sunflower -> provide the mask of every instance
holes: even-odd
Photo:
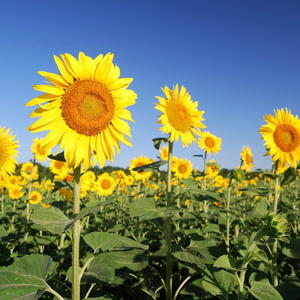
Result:
[[[248,146],[243,146],[242,152],[240,153],[243,164],[242,168],[246,170],[247,172],[251,172],[251,168],[254,167],[252,158],[253,154],[251,152],[251,148]]]
[[[41,202],[42,198],[42,197],[41,193],[40,193],[36,191],[32,191],[30,194],[30,196],[29,203],[32,204],[37,204]]]
[[[283,166],[288,163],[291,167],[297,167],[297,164],[300,160],[300,121],[297,116],[292,115],[290,110],[281,108],[283,109],[277,109],[277,113],[274,109],[275,117],[271,115],[266,114],[264,120],[268,123],[262,126],[259,131],[262,135],[261,139],[265,140],[265,146],[268,152],[264,155],[272,155],[272,160],[275,161],[279,160]]]
[[[5,130],[5,127],[0,127],[0,177],[6,177],[8,173],[9,174],[13,174],[15,172],[15,168],[17,164],[15,157],[18,158],[17,152],[18,153],[20,152],[16,150],[16,149],[20,146],[16,144],[20,141],[13,141],[13,140],[16,136],[12,136],[12,132],[9,133],[10,129]]]
[[[112,194],[117,184],[117,183],[114,178],[110,176],[107,172],[104,172],[98,177],[96,182],[97,184],[97,193],[101,196],[107,196]]]
[[[168,151],[169,153],[168,147],[169,146],[165,145],[160,149],[160,159],[163,160],[168,160]]]
[[[21,184],[22,177],[21,176],[13,175],[9,175],[5,180],[4,186],[8,189],[12,186],[18,185],[22,185]]]
[[[39,178],[38,167],[39,166],[35,165],[31,162],[26,162],[21,165],[21,175],[24,179],[29,180],[31,176],[31,172],[32,174],[32,179],[35,180]]]
[[[192,173],[192,168],[193,166],[190,161],[184,158],[185,159],[178,159],[172,166],[172,171],[173,171],[175,176],[179,178],[177,179],[185,179],[189,178]]]
[[[34,140],[33,138],[33,143],[31,147],[31,151],[34,155],[34,158],[40,162],[44,162],[44,161],[48,160],[48,157],[51,153],[51,149],[45,149],[45,148],[41,146],[42,140],[41,138],[35,138]]]
[[[136,158],[133,158],[129,166],[129,170],[136,180],[140,180],[143,181],[147,180],[151,177],[153,173],[150,171],[140,171],[140,172],[132,170],[135,168],[143,166],[154,162],[154,160],[152,159],[147,158],[146,156],[141,155]]]
[[[125,135],[131,138],[130,127],[126,121],[132,121],[131,114],[126,107],[134,104],[137,97],[135,93],[127,88],[131,82],[132,78],[119,78],[120,74],[119,68],[113,64],[113,54],[109,53],[103,57],[102,54],[93,59],[80,52],[78,60],[70,54],[61,55],[61,58],[54,56],[60,74],[44,72],[37,72],[49,81],[50,85],[37,85],[33,87],[44,94],[29,101],[26,106],[40,105],[30,116],[41,118],[27,128],[34,133],[50,129],[43,142],[42,147],[51,148],[59,144],[59,151],[64,149],[64,154],[68,167],[77,167],[82,163],[87,170],[90,165],[92,155],[94,165],[98,160],[102,168],[106,160],[114,161],[116,147],[119,154],[120,148],[119,141],[131,146],[131,144]]]
[[[14,185],[9,188],[9,197],[14,200],[16,200],[20,198],[24,195],[24,194],[25,193],[20,191],[24,188],[23,187],[18,185]]]
[[[199,133],[200,138],[198,140],[198,146],[205,151],[209,153],[207,154],[211,155],[211,152],[213,152],[213,154],[217,154],[221,149],[221,145],[222,139],[218,137],[214,136],[214,135],[207,131],[206,131]]]
[[[62,161],[55,160],[51,160],[50,162],[50,166],[49,167],[50,171],[54,174],[58,174],[62,172],[65,172],[70,171],[72,170],[68,168],[66,162]]]
[[[158,96],[156,97],[159,101],[159,103],[156,103],[155,109],[159,110],[162,113],[159,118],[158,123],[163,125],[160,129],[164,133],[169,133],[170,135],[169,139],[172,143],[174,140],[178,141],[180,137],[184,146],[189,146],[192,141],[196,142],[195,134],[199,135],[202,129],[207,127],[200,122],[205,119],[201,117],[204,113],[204,111],[198,111],[197,107],[199,102],[192,102],[191,97],[184,87],[182,86],[179,92],[178,84],[171,90],[167,87],[162,89],[167,99]]]

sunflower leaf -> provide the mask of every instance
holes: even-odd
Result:
[[[297,178],[297,173],[295,168],[291,168],[291,167],[289,168],[283,173],[281,178],[280,179],[280,185],[282,186],[287,185],[292,182]]]
[[[59,154],[55,155],[50,154],[48,157],[51,159],[59,161],[66,162],[64,154],[64,152],[60,152]]]
[[[162,165],[166,164],[168,162],[165,160],[160,160],[158,161],[157,161],[153,163],[148,164],[137,167],[132,169],[134,171],[141,172],[147,170],[151,170],[155,169],[155,170],[159,169]]]
[[[168,139],[166,138],[160,137],[162,138],[155,138],[151,140],[154,142],[154,146],[158,151],[162,142],[167,143],[168,141]]]

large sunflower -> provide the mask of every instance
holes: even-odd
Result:
[[[46,149],[40,145],[42,144],[42,138],[35,138],[34,140],[33,138],[33,143],[31,147],[31,151],[34,155],[34,158],[40,162],[44,162],[44,161],[48,160],[48,157],[51,153],[51,149]]]
[[[300,160],[300,121],[297,116],[292,115],[290,110],[279,109],[275,110],[275,117],[271,115],[266,114],[264,120],[268,123],[262,126],[259,131],[262,135],[261,139],[265,140],[264,144],[268,152],[264,155],[272,155],[272,160],[275,161],[279,160],[283,166],[287,163],[292,167],[297,167],[297,164]]]
[[[37,72],[49,81],[50,85],[35,85],[34,89],[46,93],[29,101],[26,106],[40,105],[30,116],[41,118],[27,128],[34,133],[50,129],[43,142],[43,147],[52,148],[59,144],[59,151],[64,148],[64,156],[69,167],[78,167],[82,162],[87,170],[90,165],[92,156],[95,165],[98,160],[102,167],[106,160],[114,161],[116,147],[119,154],[120,146],[119,141],[131,146],[131,144],[125,135],[131,138],[130,127],[126,121],[132,121],[131,114],[126,107],[134,104],[137,97],[135,93],[127,88],[131,82],[132,78],[119,78],[120,74],[119,68],[113,64],[113,54],[109,53],[103,57],[102,53],[93,60],[80,51],[78,61],[70,54],[61,55],[61,58],[54,56],[60,74],[44,72]]]
[[[175,140],[178,141],[180,137],[182,140],[183,146],[189,146],[192,141],[196,142],[195,134],[199,135],[202,129],[206,127],[205,125],[200,122],[205,119],[201,117],[204,113],[204,111],[198,111],[197,107],[199,102],[192,102],[191,97],[184,87],[182,86],[180,92],[177,84],[172,91],[167,87],[162,89],[167,99],[158,96],[156,97],[159,101],[159,103],[156,103],[155,109],[157,109],[162,113],[159,118],[158,123],[162,125],[161,129],[163,133],[169,133],[171,142]]]
[[[178,159],[172,166],[172,171],[173,171],[175,176],[179,178],[177,179],[185,179],[189,178],[192,173],[193,169],[192,168],[193,166],[190,161],[184,158],[185,159]]]
[[[221,150],[221,145],[222,139],[218,137],[214,136],[214,135],[207,131],[206,131],[199,133],[200,138],[198,140],[198,146],[205,151],[208,152],[208,153],[210,156],[212,151],[215,155],[216,154]]]
[[[10,129],[5,130],[5,127],[0,127],[0,177],[4,177],[5,178],[8,174],[12,174],[15,172],[15,168],[17,164],[15,157],[19,158],[18,157],[17,153],[19,153],[19,151],[15,150],[20,146],[16,144],[20,141],[13,141],[14,137],[16,136],[12,136],[12,132],[9,133]]]
[[[243,166],[242,166],[247,172],[251,172],[251,168],[255,167],[254,166],[253,164],[253,160],[252,158],[253,154],[251,152],[251,148],[248,146],[243,146],[242,152],[239,154],[241,154],[241,158],[243,163]]]
[[[136,158],[133,158],[129,166],[129,169],[131,173],[137,181],[140,180],[144,181],[149,179],[152,175],[153,173],[150,171],[140,171],[140,172],[132,170],[135,168],[143,166],[154,162],[154,160],[146,157],[146,156],[141,155]]]

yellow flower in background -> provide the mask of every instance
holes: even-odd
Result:
[[[21,175],[24,179],[29,180],[31,176],[31,172],[32,174],[32,179],[35,180],[39,178],[38,167],[39,166],[35,165],[31,162],[26,162],[21,165]]]
[[[9,175],[9,176],[5,178],[4,187],[8,189],[12,186],[18,185],[22,185],[21,184],[22,177],[21,176],[13,175]]]
[[[14,200],[16,200],[20,198],[24,195],[24,194],[25,193],[20,191],[24,188],[22,186],[14,185],[9,188],[9,197]]]
[[[17,153],[19,153],[19,151],[15,150],[20,146],[16,144],[20,141],[14,141],[15,136],[12,136],[12,132],[9,133],[10,129],[5,130],[5,127],[0,127],[0,177],[7,177],[8,174],[14,174],[16,165],[18,164],[15,158],[19,158],[18,157]]]
[[[47,149],[41,146],[42,140],[41,138],[35,138],[34,140],[33,138],[33,143],[31,147],[31,151],[34,155],[34,157],[37,161],[42,162],[44,162],[49,159],[48,157],[51,153],[51,149]]]
[[[132,169],[139,167],[149,164],[154,162],[154,160],[146,157],[146,156],[141,155],[136,158],[133,158],[129,166],[129,170],[136,180],[140,180],[143,181],[147,180],[151,177],[153,173],[150,171],[140,171],[142,172],[135,171]]]
[[[40,194],[38,191],[33,191],[30,193],[30,197],[29,202],[31,204],[35,204],[33,205],[40,203],[42,198],[41,192]]]
[[[52,191],[54,188],[55,184],[49,179],[47,179],[44,183],[43,181],[44,186],[47,191]]]
[[[117,184],[117,183],[113,177],[111,176],[106,172],[98,176],[96,183],[97,183],[97,193],[101,196],[107,196],[113,194],[115,188]]]
[[[87,170],[90,165],[92,156],[94,165],[98,160],[102,168],[106,160],[114,161],[116,147],[120,151],[120,141],[131,147],[131,144],[125,135],[131,138],[130,127],[126,121],[132,121],[131,114],[126,107],[134,104],[137,97],[135,93],[127,88],[131,82],[132,78],[120,78],[120,68],[113,64],[113,54],[109,53],[103,57],[102,54],[93,59],[80,52],[78,59],[69,54],[61,55],[61,58],[54,56],[60,74],[44,72],[37,72],[51,83],[47,85],[35,85],[35,89],[44,93],[28,102],[26,106],[40,105],[30,116],[32,117],[41,117],[27,129],[33,132],[50,130],[43,141],[42,147],[52,148],[59,144],[59,151],[64,149],[64,154],[68,167],[78,167],[82,162]]]
[[[180,159],[174,163],[174,166],[172,166],[172,171],[173,171],[175,176],[179,178],[177,179],[186,179],[190,177],[192,173],[192,168],[193,166],[190,161],[184,158],[185,159]]]
[[[160,159],[163,160],[168,160],[168,147],[169,146],[165,145],[159,150],[160,152]]]
[[[178,83],[171,91],[166,85],[163,91],[166,98],[156,96],[160,103],[156,103],[155,109],[159,110],[162,114],[160,115],[158,123],[163,125],[160,129],[164,133],[170,134],[169,140],[172,142],[175,140],[177,141],[181,138],[183,146],[189,146],[192,142],[196,142],[195,134],[198,136],[202,129],[206,127],[202,122],[205,119],[202,117],[205,111],[198,111],[197,107],[199,102],[192,102],[191,97],[184,87],[182,86],[180,92],[179,90]]]
[[[242,167],[244,169],[248,172],[251,172],[251,168],[254,167],[252,158],[253,154],[251,152],[251,148],[248,146],[243,146],[242,152],[240,153],[243,164]]]
[[[112,175],[115,179],[117,183],[118,184],[123,183],[127,181],[127,177],[124,171],[122,170],[118,170],[116,171],[112,171]]]
[[[220,171],[220,166],[216,163],[214,159],[210,160],[207,164],[207,166],[206,173],[208,178],[212,178],[218,175]]]
[[[276,116],[269,115],[267,113],[264,119],[268,124],[262,126],[259,131],[262,135],[261,139],[265,141],[264,145],[265,145],[267,151],[269,151],[264,155],[272,155],[272,160],[275,161],[279,160],[283,165],[288,164],[292,167],[297,167],[297,164],[300,160],[300,121],[297,116],[292,115],[290,110],[280,109],[274,110]]]
[[[208,152],[208,153],[210,156],[212,151],[214,153],[212,154],[217,154],[221,149],[221,147],[222,139],[214,135],[207,131],[206,131],[199,133],[200,138],[198,140],[198,146],[205,151]]]
[[[47,208],[48,208],[52,205],[49,203],[42,203],[42,207]]]
[[[66,162],[62,161],[55,160],[51,160],[50,162],[50,166],[49,167],[50,171],[54,174],[58,174],[62,172],[72,171],[72,169],[68,168]]]

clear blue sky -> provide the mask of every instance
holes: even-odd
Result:
[[[93,58],[100,54],[115,53],[114,61],[120,68],[122,77],[134,77],[130,88],[138,94],[136,105],[129,107],[136,124],[131,123],[133,148],[122,144],[120,153],[113,165],[126,168],[132,158],[142,154],[155,159],[160,154],[153,146],[152,138],[163,136],[157,123],[159,112],[154,109],[155,96],[162,96],[161,87],[167,86],[171,88],[177,83],[186,87],[194,101],[199,101],[198,109],[204,111],[206,129],[222,139],[222,150],[216,155],[211,155],[222,168],[234,168],[238,166],[243,145],[251,147],[255,168],[271,168],[271,157],[263,157],[266,152],[258,130],[265,122],[263,117],[266,113],[274,115],[274,109],[288,107],[295,116],[300,113],[300,0],[280,1],[245,0],[145,1],[89,1],[29,1],[0,1],[0,61],[1,113],[0,126],[10,128],[20,142],[18,163],[22,163],[32,158],[30,149],[33,138],[46,135],[29,133],[26,129],[35,119],[28,118],[34,107],[25,107],[26,102],[41,94],[33,89],[32,85],[42,84],[44,79],[36,71],[59,72],[52,56],[69,53],[76,57],[80,51]],[[204,154],[196,143],[184,149],[181,142],[174,145],[174,156],[190,159],[196,169],[203,170],[203,161],[192,154]]]

